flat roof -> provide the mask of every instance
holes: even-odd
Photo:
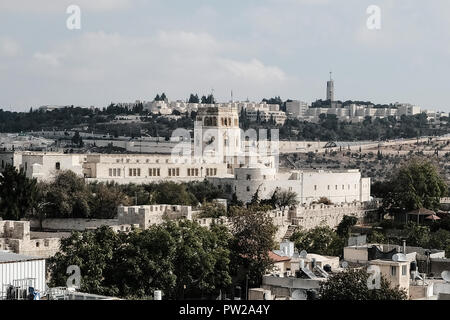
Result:
[[[21,262],[39,260],[45,260],[45,258],[37,257],[30,256],[13,253],[5,251],[0,251],[0,264],[4,263]]]

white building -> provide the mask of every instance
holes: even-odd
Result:
[[[308,107],[307,103],[302,101],[295,100],[293,101],[287,101],[286,104],[286,113],[287,117],[293,119],[300,118],[304,118],[306,115],[308,108]]]
[[[303,205],[308,205],[324,196],[334,203],[365,202],[370,201],[370,178],[362,178],[361,173],[357,170],[335,171],[325,171],[321,170],[311,171],[303,171],[299,170],[286,172],[279,172],[274,168],[254,164],[250,166],[245,166],[241,168],[235,168],[235,173],[234,178],[208,179],[227,192],[235,193],[238,199],[246,204],[258,190],[260,199],[267,199],[271,197],[276,189],[292,191],[296,193],[298,202]]]
[[[28,178],[35,178],[41,181],[49,180],[59,171],[66,170],[70,170],[81,176],[83,175],[83,169],[82,164],[86,157],[85,155],[79,154],[67,154],[52,152],[33,152],[29,151],[17,152],[0,152],[1,171],[5,168],[7,164],[12,165],[17,168],[23,170]]]

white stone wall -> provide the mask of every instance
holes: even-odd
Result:
[[[258,189],[260,199],[267,199],[271,197],[276,189],[292,191],[296,193],[298,202],[303,205],[308,205],[322,197],[326,197],[336,204],[342,203],[363,202],[370,200],[370,178],[361,178],[361,174],[358,170],[336,171],[293,171],[280,173],[276,173],[275,168],[266,168],[261,165],[257,167],[251,167],[235,168],[235,178],[221,179],[209,179],[215,184],[221,186],[224,191],[231,189],[231,192],[235,192],[239,200],[245,203],[249,202]]]
[[[360,203],[344,203],[346,204],[332,205],[316,204],[305,207],[301,206],[295,208],[290,211],[290,218],[293,224],[301,227],[306,230],[312,229],[321,225],[333,228],[337,227],[342,220],[344,216],[353,216],[359,219],[365,218],[366,210],[364,204]]]

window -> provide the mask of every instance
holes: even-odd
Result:
[[[199,174],[199,170],[197,167],[195,170],[195,175],[198,176]]]
[[[160,168],[157,168],[157,176],[160,176]]]
[[[327,188],[327,190],[330,190],[330,185],[328,185]]]
[[[395,266],[391,266],[391,276],[396,276],[397,267]]]
[[[408,275],[407,274],[407,267],[408,266],[404,265],[402,267],[402,276]]]
[[[112,176],[112,169],[110,167],[109,172],[109,176]]]
[[[130,167],[129,172],[129,176],[132,176],[132,169]]]
[[[338,186],[336,184],[335,186],[335,190],[337,190]]]
[[[317,191],[317,185],[314,185],[314,190]]]
[[[117,176],[121,176],[121,170],[119,167],[117,170]]]
[[[60,162],[56,162],[55,166],[56,170],[60,170]]]
[[[137,170],[137,176],[141,176],[141,170],[139,167]]]
[[[191,170],[189,167],[187,170],[187,175],[190,176],[191,176]]]
[[[152,168],[149,168],[149,176],[153,176],[153,172]]]
[[[180,172],[178,167],[177,169],[176,167],[176,176],[179,176],[179,172]]]
[[[248,185],[246,189],[247,191],[248,193],[250,191],[250,187]]]
[[[251,180],[251,175],[247,174],[247,180]]]
[[[114,175],[112,176],[117,176],[117,170],[118,169],[114,168],[112,174]]]

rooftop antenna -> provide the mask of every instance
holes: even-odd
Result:
[[[332,71],[328,72],[330,73],[330,81],[332,81]]]

